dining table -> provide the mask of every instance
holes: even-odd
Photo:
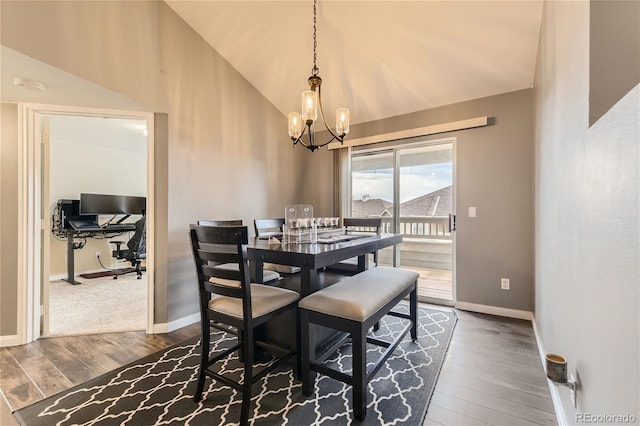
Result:
[[[277,239],[271,238],[267,239],[255,238],[249,241],[247,248],[247,256],[250,262],[252,282],[263,283],[263,263],[269,263],[299,267],[301,272],[286,277],[282,285],[299,292],[302,298],[338,281],[342,275],[329,272],[325,268],[344,260],[357,257],[357,268],[354,273],[367,269],[367,254],[401,243],[403,235],[394,233],[380,233],[348,232],[337,242],[286,242],[285,238]],[[311,331],[316,353],[329,352],[343,340],[344,336],[324,327],[316,326]],[[295,319],[289,318],[267,328],[266,335],[267,340],[272,340],[294,346],[292,329]]]

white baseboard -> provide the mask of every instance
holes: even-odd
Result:
[[[153,333],[156,334],[167,333],[178,329],[192,324],[196,322],[200,321],[200,313],[198,312],[182,318],[166,323],[154,324]]]
[[[551,380],[547,379],[548,386],[550,391],[555,412],[559,426],[566,426],[570,424],[567,420],[566,414],[560,398],[558,388]],[[538,334],[537,329],[535,318],[532,319],[532,323],[534,334],[536,341],[539,354],[543,368],[546,364],[546,353],[543,346]]]
[[[533,313],[529,311],[518,310],[494,306],[463,302],[459,301],[455,303],[455,308],[458,309],[481,313],[527,320],[533,320]]]
[[[5,347],[16,346],[22,344],[20,340],[18,335],[8,335],[4,336],[0,336],[0,347]]]

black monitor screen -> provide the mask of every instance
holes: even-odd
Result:
[[[80,214],[102,214],[106,215],[111,214],[115,215],[117,214],[136,215],[143,214],[146,209],[146,197],[119,195],[96,194],[80,193]]]

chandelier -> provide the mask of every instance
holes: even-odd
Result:
[[[319,148],[327,145],[335,140],[342,143],[349,132],[349,114],[350,112],[348,108],[338,108],[336,111],[336,126],[335,133],[327,124],[323,111],[321,96],[321,86],[322,80],[319,75],[319,70],[316,64],[317,56],[316,50],[317,44],[316,30],[317,0],[314,0],[313,9],[313,62],[312,75],[307,79],[311,90],[302,92],[302,113],[294,112],[289,113],[288,120],[288,127],[289,135],[295,147],[298,143],[307,148],[313,152]],[[325,127],[333,138],[321,144],[317,144],[314,139],[315,131],[311,128],[318,117],[318,112]],[[306,142],[302,139],[306,132],[308,137]]]

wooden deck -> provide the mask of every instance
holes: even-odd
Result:
[[[414,270],[420,274],[418,281],[418,296],[436,299],[441,299],[449,301],[453,300],[453,292],[452,271],[419,268],[413,267],[408,267],[408,269]]]

